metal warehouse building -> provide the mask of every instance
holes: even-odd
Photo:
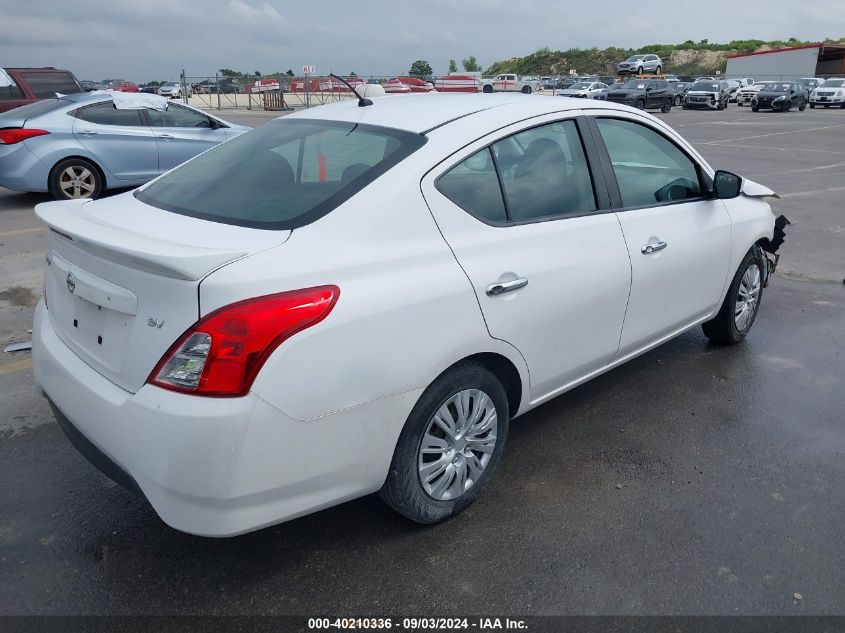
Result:
[[[734,55],[728,58],[726,72],[727,77],[749,77],[758,80],[792,80],[805,77],[824,76],[838,76],[845,77],[845,45],[815,44],[813,45]]]

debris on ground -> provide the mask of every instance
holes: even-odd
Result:
[[[30,350],[32,347],[32,341],[25,341],[27,342],[11,343],[4,348],[4,352],[8,353],[26,350]]]

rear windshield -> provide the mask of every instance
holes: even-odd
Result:
[[[306,225],[325,215],[427,142],[424,136],[395,129],[344,122],[284,118],[271,122],[214,148],[168,173],[134,195],[142,202],[179,214],[230,224],[266,229],[291,229]]]
[[[64,106],[72,105],[74,101],[53,98],[34,102],[21,106],[0,114],[0,123],[5,119],[31,119],[48,113],[58,109]]]
[[[56,93],[69,94],[79,93],[83,91],[76,81],[69,73],[60,71],[52,72],[21,72],[21,75],[28,84],[35,95],[40,98],[55,97]]]

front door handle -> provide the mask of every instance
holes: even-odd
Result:
[[[79,133],[84,136],[93,136],[97,134],[97,132],[96,131],[88,130],[81,130]]]
[[[667,247],[667,243],[664,241],[658,241],[645,244],[641,246],[641,254],[650,254],[664,249]]]
[[[161,135],[157,135],[157,138],[164,140],[174,140],[175,137],[171,135],[167,134],[159,134]]]
[[[510,281],[502,282],[497,282],[486,287],[486,294],[489,296],[496,296],[525,287],[528,283],[528,279],[524,278],[519,278]]]

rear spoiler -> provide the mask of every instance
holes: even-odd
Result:
[[[217,249],[194,246],[168,240],[163,237],[152,237],[130,231],[126,229],[105,223],[101,218],[86,213],[85,205],[91,200],[69,200],[43,203],[35,206],[35,213],[46,223],[57,238],[69,241],[81,249],[102,258],[133,268],[165,277],[186,280],[197,280],[223,265],[247,255],[246,251]]]

